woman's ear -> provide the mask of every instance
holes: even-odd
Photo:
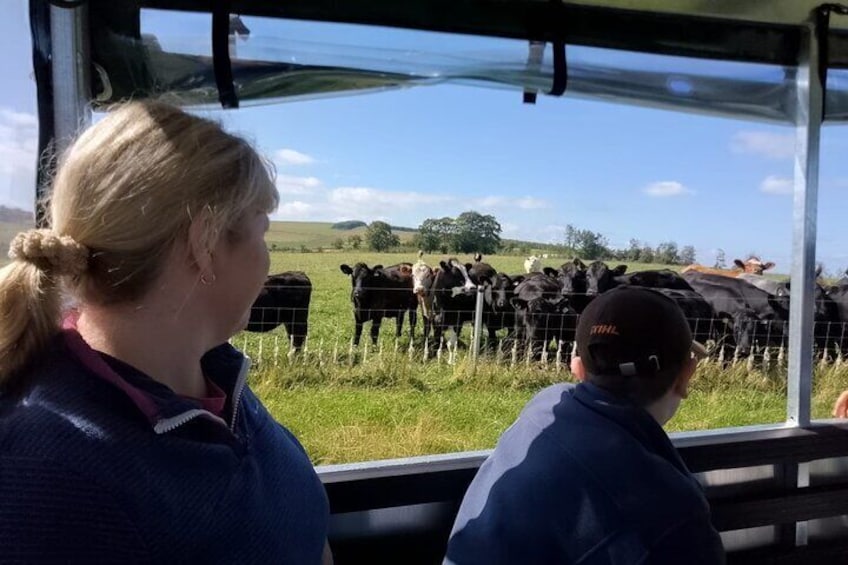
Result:
[[[195,266],[202,273],[210,269],[212,261],[212,218],[211,211],[208,206],[193,215],[189,214],[191,221],[188,232],[187,250],[189,263]]]
[[[571,372],[578,381],[583,382],[586,377],[586,371],[581,358],[578,356],[576,356],[571,359],[570,368]]]

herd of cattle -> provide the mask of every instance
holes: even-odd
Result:
[[[755,348],[784,345],[788,341],[789,284],[764,277],[763,272],[773,266],[754,257],[735,261],[736,269],[715,269],[693,264],[679,272],[665,269],[628,272],[625,264],[612,268],[600,260],[587,265],[577,258],[556,268],[542,267],[539,258],[531,257],[525,261],[526,273],[514,274],[500,273],[476,254],[473,262],[464,263],[455,258],[440,261],[437,266],[430,267],[419,254],[417,263],[401,263],[387,267],[362,263],[340,265],[341,272],[350,277],[355,329],[352,342],[358,346],[365,323],[370,322],[371,340],[376,343],[384,317],[396,320],[396,336],[401,336],[405,316],[408,320],[410,339],[414,339],[419,309],[423,324],[423,339],[433,347],[458,338],[464,324],[474,320],[478,292],[483,296],[482,322],[488,334],[487,346],[527,347],[538,355],[546,346],[573,342],[578,316],[595,296],[619,285],[634,285],[651,288],[674,299],[689,322],[696,339],[703,342],[712,341],[740,356],[747,356]],[[271,276],[252,310],[248,331],[267,331],[284,324],[295,348],[301,348],[308,331],[308,311],[312,285],[305,273],[294,271]],[[845,350],[848,315],[848,276],[827,287],[815,286],[814,335],[818,348]],[[505,330],[505,336],[498,338],[498,330]]]

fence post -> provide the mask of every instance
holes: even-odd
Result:
[[[476,371],[477,360],[479,352],[480,340],[482,332],[482,324],[484,301],[484,285],[477,285],[474,325],[474,329],[472,337],[472,370]]]

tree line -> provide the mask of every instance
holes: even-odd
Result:
[[[524,241],[521,245],[501,239],[502,227],[494,216],[468,210],[456,217],[428,218],[421,223],[408,246],[430,253],[486,254],[505,253],[530,253],[530,244]],[[674,264],[690,264],[696,261],[695,248],[690,245],[680,246],[674,241],[666,241],[654,246],[636,239],[630,239],[627,248],[614,249],[603,234],[587,229],[580,229],[570,224],[565,227],[562,243],[533,245],[540,246],[553,254],[565,257],[573,256],[588,259],[615,260],[627,262]],[[400,247],[401,241],[391,225],[382,221],[375,221],[367,225],[364,237],[357,234],[349,236],[346,243],[339,237],[333,246],[340,249],[346,246],[356,249],[365,246],[373,251],[384,252]]]

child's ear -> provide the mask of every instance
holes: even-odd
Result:
[[[583,382],[586,376],[586,370],[581,358],[578,356],[576,356],[571,359],[570,368],[571,372],[578,381]]]

